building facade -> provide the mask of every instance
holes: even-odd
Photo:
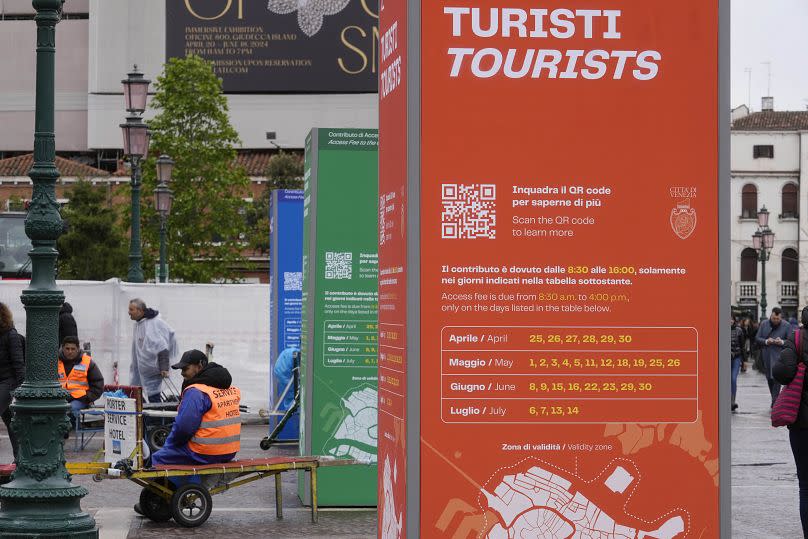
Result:
[[[278,148],[303,149],[306,135],[312,127],[377,127],[377,97],[375,87],[348,83],[338,78],[347,74],[376,80],[378,0],[356,0],[337,15],[323,16],[322,28],[309,37],[314,29],[305,28],[295,14],[280,14],[269,10],[273,2],[247,0],[70,0],[64,4],[64,15],[56,29],[56,142],[58,154],[113,172],[123,143],[119,125],[126,118],[121,82],[134,65],[154,82],[167,59],[167,38],[180,32],[202,31],[222,40],[215,48],[194,47],[187,34],[182,38],[189,46],[179,52],[232,54],[221,43],[232,46],[237,38],[252,39],[238,60],[219,57],[216,68],[224,80],[232,124],[240,135],[243,150],[274,151]],[[0,80],[0,158],[31,152],[33,141],[36,25],[30,0],[0,0],[0,69],[7,75]],[[248,68],[228,68],[227,62],[255,63],[259,60],[265,65],[286,65],[286,71],[257,71],[251,78],[252,86],[245,91],[228,73]],[[292,86],[282,84],[279,78],[324,65],[334,71],[327,75],[312,74]],[[187,18],[167,24],[167,12],[178,7],[200,24],[193,29]],[[288,59],[271,56],[273,50],[284,50],[281,54],[295,57]],[[296,44],[281,49],[281,40],[287,38]],[[268,34],[275,28],[289,29],[286,33]],[[316,47],[306,39],[319,39]],[[232,21],[219,23],[228,14]]]
[[[55,131],[58,169],[63,173],[55,189],[61,202],[66,202],[70,186],[80,178],[122,194],[116,187],[129,182],[129,172],[123,168],[121,124],[125,119],[122,81],[135,65],[154,84],[168,59],[193,53],[213,61],[216,73],[223,79],[231,123],[241,138],[238,161],[250,177],[252,199],[264,192],[269,158],[281,148],[302,153],[306,136],[313,127],[377,128],[378,0],[355,0],[334,13],[319,3],[300,3],[291,13],[286,3],[273,0],[69,0],[64,6],[62,19],[56,28]],[[0,79],[0,203],[0,212],[30,197],[31,184],[27,176],[33,147],[36,58],[35,12],[29,0],[0,0],[0,70],[7,75]],[[267,253],[245,253],[252,268],[241,272],[247,280],[268,280]],[[147,107],[145,120],[155,113]]]
[[[769,226],[775,235],[774,245],[765,266],[765,277],[768,315],[772,307],[781,306],[788,317],[798,317],[798,309],[808,304],[808,272],[800,253],[808,253],[808,195],[801,189],[808,171],[808,111],[775,111],[770,98],[764,98],[763,111],[749,114],[745,106],[734,111],[731,135],[731,179],[732,293],[735,306],[750,313],[758,315],[763,283],[762,265],[754,248],[752,237],[758,228],[758,211],[764,207],[769,211]]]

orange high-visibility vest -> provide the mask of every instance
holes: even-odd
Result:
[[[58,359],[58,373],[59,381],[63,389],[67,390],[75,400],[86,395],[89,388],[88,377],[88,373],[91,362],[90,356],[83,354],[80,363],[75,364],[69,375],[66,375],[65,368],[62,360]]]
[[[211,407],[202,417],[200,427],[189,442],[189,448],[196,453],[207,455],[219,455],[239,452],[240,446],[240,431],[241,424],[239,407],[240,399],[240,390],[236,387],[231,387],[227,389],[219,389],[201,384],[194,384],[185,389],[195,388],[207,394],[211,401]]]

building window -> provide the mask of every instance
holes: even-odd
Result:
[[[794,249],[788,248],[783,251],[781,259],[781,279],[785,282],[797,282],[799,279],[798,275],[799,259],[798,253]]]
[[[796,184],[792,183],[784,184],[782,191],[782,209],[781,218],[796,218],[799,216],[798,203],[798,188]]]
[[[757,268],[758,256],[756,251],[751,248],[745,248],[741,254],[741,281],[757,281]]]
[[[760,158],[774,158],[774,152],[773,145],[753,145],[753,158],[757,159]]]
[[[742,204],[741,217],[752,219],[757,218],[757,190],[755,186],[751,184],[746,184],[742,190]]]

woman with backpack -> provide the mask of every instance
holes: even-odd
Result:
[[[804,537],[808,539],[808,394],[808,384],[803,384],[796,420],[787,426],[789,430],[789,440],[796,466],[799,490],[799,504],[800,516]],[[779,361],[774,362],[772,373],[774,379],[785,386],[792,383],[797,375],[801,363],[808,365],[808,336],[802,334],[808,330],[808,306],[802,310],[801,317],[802,326],[799,331],[795,333],[794,341],[788,340],[780,355]]]
[[[22,337],[18,334],[14,326],[12,313],[6,304],[0,302],[0,416],[7,429],[15,460],[16,461],[18,454],[18,444],[17,439],[11,428],[12,413],[10,407],[12,400],[12,392],[23,383],[25,374],[25,367]]]

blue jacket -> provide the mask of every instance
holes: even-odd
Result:
[[[229,462],[235,457],[236,453],[221,455],[204,455],[193,452],[188,448],[188,443],[199,428],[203,416],[211,407],[211,400],[203,391],[187,386],[196,383],[202,383],[223,389],[230,387],[231,379],[226,369],[214,363],[210,363],[197,377],[182,384],[188,388],[183,391],[176,419],[163,447],[152,455],[152,465],[185,464],[211,464]]]
[[[288,347],[280,353],[276,361],[273,369],[273,373],[276,379],[277,385],[277,397],[281,394],[293,376],[294,362],[293,354],[300,351],[295,347]],[[280,406],[279,410],[288,410],[293,404],[295,391],[293,387],[290,387],[283,400]]]

